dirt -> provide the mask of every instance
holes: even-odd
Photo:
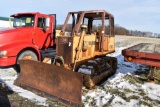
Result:
[[[17,93],[13,91],[13,90],[6,86],[5,87],[1,85],[5,82],[0,81],[0,107],[44,107],[44,105],[42,105],[36,104],[38,103],[32,100],[30,100],[26,98],[22,97]],[[54,101],[50,99],[47,99],[46,103],[47,107],[57,107],[55,106],[60,107],[66,107],[64,106],[58,102]]]
[[[44,105],[38,105],[36,104],[37,102],[30,100],[26,98],[24,98],[20,96],[16,93],[15,93],[8,95],[8,96],[10,103],[11,107],[44,107]],[[47,99],[49,100],[46,101],[47,107],[57,107],[55,106],[60,107],[66,107],[61,104],[52,100]]]

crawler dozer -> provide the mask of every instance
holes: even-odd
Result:
[[[115,37],[114,30],[114,19],[113,15],[108,12],[104,10],[93,10],[89,11],[69,12],[67,17],[65,21],[59,36],[57,37],[56,42],[56,53],[51,57],[47,57],[41,62],[30,60],[19,60],[21,70],[20,74],[14,83],[19,86],[32,91],[40,95],[49,97],[60,101],[68,106],[81,106],[81,97],[82,85],[90,89],[94,87],[95,85],[99,84],[115,73],[117,66],[117,59],[113,57],[109,57],[105,55],[115,52],[115,45],[114,41]],[[66,32],[68,28],[72,29],[66,33]]]

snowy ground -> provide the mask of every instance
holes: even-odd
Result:
[[[146,66],[142,65],[137,65],[132,63],[126,62],[123,61],[123,57],[121,54],[121,50],[139,43],[160,43],[160,39],[144,38],[131,37],[121,36],[116,36],[116,52],[112,54],[108,55],[111,56],[117,57],[118,61],[118,68],[115,75],[114,75],[104,82],[104,83],[92,90],[88,90],[84,88],[83,89],[82,97],[83,105],[86,107],[151,107],[155,107],[160,106],[160,85],[156,84],[150,83],[143,81],[136,82],[136,78],[140,78],[141,76],[136,74],[136,72],[146,72],[150,69]],[[15,80],[17,75],[15,71],[11,68],[7,68],[9,69],[0,69],[0,79],[4,81],[8,86],[12,88],[14,92],[18,93],[20,97],[21,96],[30,100],[34,101],[38,105],[48,106],[47,102],[46,104],[47,99],[36,95],[31,92],[28,91],[13,85],[13,81]]]
[[[136,70],[138,72],[145,71],[149,69],[149,67],[142,65],[135,64],[127,62],[124,62],[123,57],[121,54],[121,50],[139,43],[159,43],[160,41],[160,39],[153,39],[130,37],[125,37],[117,36],[116,39],[116,51],[115,53],[108,55],[111,56],[117,57],[118,61],[118,68],[115,75],[111,77],[105,82],[100,86],[94,90],[91,90],[86,93],[82,98],[83,98],[83,102],[85,106],[86,107],[146,107],[144,106],[148,107],[155,106],[155,107],[160,106],[160,85],[149,83],[146,82],[142,84],[136,83],[135,84],[131,83],[132,82],[125,77],[138,77],[138,75],[135,75]]]
[[[9,88],[20,95],[18,96],[21,96],[36,102],[38,102],[36,103],[42,105],[47,106],[45,102],[46,100],[47,99],[39,96],[38,96],[31,92],[23,89],[19,87],[14,85],[13,83],[17,76],[17,74],[14,70],[13,68],[10,68],[6,69],[1,69],[0,72],[0,79],[1,79],[7,84]]]

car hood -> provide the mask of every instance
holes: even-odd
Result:
[[[34,27],[26,27],[24,28],[11,28],[1,29],[0,32],[0,46],[11,43],[12,42],[21,41],[25,41],[23,40],[28,41],[30,39],[31,39],[33,28]]]

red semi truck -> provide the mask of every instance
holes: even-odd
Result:
[[[13,16],[13,28],[9,28],[1,30],[0,31],[0,67],[5,67],[15,65],[14,68],[17,69],[18,67],[18,60],[23,59],[32,59],[41,61],[46,56],[53,56],[53,55],[55,52],[55,43],[56,19],[56,15],[54,14],[49,15],[43,14],[36,12],[29,12],[25,13],[20,13],[11,15],[12,18]]]

